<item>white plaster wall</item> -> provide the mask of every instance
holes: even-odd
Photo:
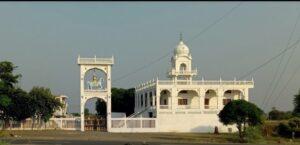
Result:
[[[198,107],[199,105],[199,97],[196,95],[198,94],[190,91],[187,92],[189,93],[184,94],[186,93],[179,93],[176,99],[177,99],[176,101],[178,104],[178,99],[187,99],[188,101],[188,105],[195,107]]]
[[[240,91],[236,90],[232,90],[231,93],[224,93],[224,98],[233,99],[235,100],[240,99],[244,99],[244,97],[242,93]]]
[[[236,133],[237,129],[234,125],[225,126],[221,123],[219,121],[219,117],[215,114],[159,114],[158,120],[159,124],[158,132],[196,132],[209,133],[213,133],[216,125],[218,128],[219,132],[228,132],[228,128],[232,128],[232,131]]]

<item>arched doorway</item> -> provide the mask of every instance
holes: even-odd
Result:
[[[89,131],[99,131],[106,132],[107,130],[107,106],[105,100],[103,100],[102,98],[94,97],[93,97],[87,100],[86,99],[84,110],[84,130]]]
[[[180,109],[196,109],[200,107],[199,100],[199,96],[197,92],[193,90],[181,90],[180,92],[179,90],[177,97],[178,101],[177,108]]]
[[[162,90],[160,93],[160,109],[171,109],[171,94],[169,90]]]
[[[77,60],[78,64],[80,67],[80,99],[81,129],[79,130],[84,131],[85,129],[85,117],[84,115],[85,105],[88,100],[92,98],[97,98],[101,99],[105,102],[106,106],[106,125],[107,131],[110,131],[111,125],[111,71],[111,67],[114,62],[113,56],[112,58],[97,58],[96,56],[93,58],[82,58],[79,56]],[[96,126],[96,130],[98,130],[97,128]]]
[[[216,91],[214,90],[208,89],[210,90],[207,90],[205,94],[205,98],[204,105],[205,109],[217,109],[218,103],[218,99]]]
[[[225,105],[231,101],[233,100],[244,99],[244,95],[243,95],[242,91],[238,90],[226,90],[224,93],[223,98],[224,96],[223,101],[223,105]]]

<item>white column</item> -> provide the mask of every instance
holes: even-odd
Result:
[[[143,106],[141,107],[145,108],[146,106],[145,97],[145,93],[143,93],[143,99],[142,97],[143,101]]]
[[[156,88],[156,107],[157,113],[158,115],[158,111],[160,108],[160,93],[158,88]]]
[[[83,97],[85,96],[81,96],[81,105],[80,109],[81,121],[81,131],[84,131],[84,110],[85,102]]]
[[[205,89],[200,89],[199,96],[200,109],[203,110],[205,109]]]
[[[152,93],[152,106],[155,106],[155,96],[153,90]]]
[[[80,97],[81,95],[80,102],[80,107],[81,123],[81,131],[84,131],[84,114],[85,100],[84,95],[83,97],[84,91],[84,77],[85,71],[83,66],[80,66]]]
[[[150,92],[147,92],[147,107],[150,106]]]
[[[246,101],[249,101],[249,91],[247,87],[245,90],[244,88],[244,92],[242,93],[244,93],[244,97]]]
[[[223,97],[224,93],[223,89],[218,89],[218,97],[217,95],[218,99],[218,110],[221,110],[223,107]]]
[[[107,96],[108,94],[107,99],[107,103],[106,101],[107,105],[107,131],[110,132],[111,126],[111,67],[112,66],[108,65],[107,70]]]
[[[171,100],[172,104],[171,102],[171,108],[174,109],[176,109],[178,104],[177,100],[178,102],[177,97],[177,92],[176,87],[174,88],[172,88],[171,93],[171,98],[170,96]]]

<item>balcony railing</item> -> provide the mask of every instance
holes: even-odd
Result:
[[[204,108],[207,109],[217,109],[218,107],[217,106],[205,105]]]
[[[114,63],[114,59],[113,57],[111,58],[95,58],[97,57],[91,58],[82,58],[78,57],[78,64],[112,64]]]
[[[160,105],[160,109],[171,109],[171,106],[169,105]]]
[[[183,70],[178,71],[174,69],[172,69],[167,73],[170,75],[196,75],[197,74],[197,70],[196,69],[194,70],[189,71]]]
[[[158,84],[161,85],[254,85],[254,82],[252,81],[222,81],[224,80],[218,81],[211,81],[207,80],[195,81],[179,80],[178,80],[175,82],[171,80],[158,80]]]
[[[189,105],[178,105],[177,104],[176,109],[200,109],[200,107],[199,106]],[[160,109],[171,109],[172,108],[171,105],[160,105]]]

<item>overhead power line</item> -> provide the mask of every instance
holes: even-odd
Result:
[[[212,27],[220,22],[226,17],[229,15],[236,9],[242,5],[242,2],[240,2],[235,6],[233,7],[227,12],[218,19],[211,24],[209,25],[204,29],[197,34],[188,41],[186,41],[186,43],[190,42],[194,40],[198,37],[200,36],[207,31]]]
[[[266,96],[270,98],[271,97],[272,97],[275,91],[278,86],[280,81],[283,76],[283,75],[285,72],[288,66],[291,59],[292,58],[296,48],[298,47],[294,47],[292,50],[292,51],[288,57],[288,59],[285,64],[283,69],[280,74],[278,79],[277,80],[273,89],[271,93],[272,94],[268,96]],[[298,22],[300,17],[300,12],[297,17],[296,24],[295,22],[294,30],[293,30],[291,35],[293,35],[294,31],[295,32],[297,25]],[[264,105],[264,109],[265,108],[267,107],[270,100],[271,99],[267,99],[266,105]],[[286,45],[289,45],[289,41],[288,44]],[[291,37],[290,38],[291,40]]]
[[[287,51],[295,47],[300,41],[300,39],[298,39],[298,40],[287,48],[283,50],[279,53],[276,55],[272,57],[262,64],[252,69],[243,75],[240,76],[239,79],[243,79],[247,77],[253,73],[260,69],[271,62],[275,59],[283,54]]]
[[[273,94],[279,83],[279,81],[282,77],[288,65],[293,53],[294,53],[296,47],[294,47],[289,57],[288,56],[288,60],[284,66],[284,67],[282,71],[279,76],[279,77],[275,83],[275,85],[274,87],[273,84],[276,79],[277,75],[279,71],[279,69],[283,61],[283,59],[285,55],[284,53],[282,56],[281,56],[279,64],[278,64],[274,75],[272,81],[270,85],[267,85],[270,87],[267,89],[266,96],[265,94],[264,99],[261,105],[261,107],[266,107],[269,101],[269,98],[274,95]],[[299,15],[297,15],[295,23],[290,34],[288,38],[287,43],[285,48],[287,48],[289,45],[293,36],[295,31],[296,31],[297,25],[299,21],[300,15],[300,13],[297,14]],[[269,94],[272,86],[273,86],[273,89],[272,88],[271,94]],[[266,105],[264,104],[267,103]]]
[[[298,65],[298,66],[294,71],[293,73],[288,80],[284,86],[280,91],[280,92],[275,99],[273,103],[273,104],[277,103],[278,98],[280,98],[283,93],[286,89],[288,85],[293,79],[296,75],[297,73],[300,69],[300,65]]]
[[[171,54],[169,52],[164,55],[153,61],[152,61],[149,63],[140,67],[135,70],[124,75],[118,78],[117,78],[114,80],[112,81],[115,82],[121,80],[140,71],[150,66],[151,65],[152,65],[158,62],[167,56]]]
[[[219,18],[217,19],[212,23],[206,27],[201,31],[193,37],[189,40],[191,41],[187,40],[186,43],[187,43],[194,40],[198,37],[205,33],[206,32],[215,25],[217,24],[231,13],[236,9],[243,3],[241,2],[239,3]],[[119,77],[112,81],[113,82],[119,81],[126,78],[127,77],[140,71],[147,68],[148,67],[158,62],[172,53],[172,51],[170,51],[166,54],[165,54],[151,62],[146,65],[144,65],[120,77]]]

